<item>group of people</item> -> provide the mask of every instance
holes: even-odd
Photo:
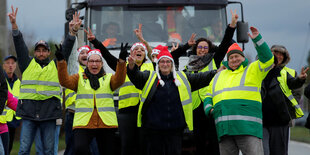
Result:
[[[56,45],[55,60],[48,59],[51,53],[49,44],[41,39],[35,44],[34,57],[29,56],[29,52],[16,22],[17,12],[12,6],[12,11],[8,14],[12,28],[12,33],[17,56],[5,56],[3,67],[5,71],[0,70],[1,82],[0,87],[1,102],[0,111],[4,111],[0,117],[0,154],[9,154],[14,137],[15,129],[22,120],[19,154],[29,154],[34,138],[41,147],[42,154],[51,155],[57,154],[58,139],[57,120],[62,118],[62,102],[65,106],[65,135],[66,144],[65,155],[76,154],[82,155],[94,153],[115,155],[119,149],[122,155],[142,154],[147,155],[182,155],[182,144],[184,132],[189,130],[194,140],[195,154],[200,155],[209,154],[238,155],[240,150],[243,154],[287,154],[289,137],[289,123],[294,119],[302,117],[303,113],[297,102],[295,90],[303,85],[307,76],[308,68],[302,68],[300,75],[285,65],[290,61],[288,50],[283,46],[275,45],[269,48],[256,28],[251,26],[249,36],[252,40],[257,51],[257,60],[251,63],[246,58],[244,52],[232,38],[235,30],[238,17],[235,11],[231,11],[232,17],[219,46],[214,45],[211,41],[206,38],[195,39],[196,34],[192,34],[187,43],[182,46],[178,44],[169,51],[167,46],[159,45],[152,50],[143,36],[141,23],[134,32],[140,41],[132,45],[128,54],[127,49],[130,45],[121,43],[119,58],[112,55],[102,42],[96,39],[89,28],[85,32],[94,49],[87,45],[81,46],[76,50],[72,50],[82,22],[79,18],[79,13],[75,13],[72,20],[69,24],[69,32],[61,45]],[[66,67],[72,52],[77,52],[79,69],[77,73],[69,73]],[[183,71],[179,71],[179,58],[192,47],[187,65]],[[119,90],[119,96],[118,107],[114,105],[113,95],[115,90]],[[17,61],[22,75],[21,82],[14,73]],[[115,73],[105,73],[103,59]],[[118,146],[116,135],[119,131],[120,146]],[[153,62],[148,63],[146,56]],[[12,130],[9,123],[13,124]],[[226,55],[227,61],[223,61]]]

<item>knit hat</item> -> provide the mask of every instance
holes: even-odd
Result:
[[[244,58],[244,54],[242,50],[238,44],[237,43],[233,43],[235,44],[232,44],[229,48],[227,52],[227,61],[229,57],[231,54],[237,53],[243,56]]]
[[[92,55],[99,55],[100,56],[102,61],[103,61],[103,58],[100,50],[98,49],[94,49],[89,51],[88,52],[87,60],[89,60],[89,57]]]
[[[87,50],[87,53],[91,48],[87,45],[83,45],[85,46],[80,47],[77,51],[79,55],[81,51],[86,50]]]
[[[181,84],[179,80],[177,79],[175,67],[173,58],[169,51],[168,50],[168,46],[162,46],[162,48],[160,50],[159,54],[157,56],[158,61],[156,63],[156,73],[158,77],[159,81],[158,82],[162,85],[160,86],[164,86],[165,83],[164,82],[161,78],[160,74],[159,73],[159,68],[158,64],[161,59],[163,58],[167,58],[171,60],[172,62],[172,70],[173,74],[174,82],[176,86],[180,86]]]
[[[160,52],[164,47],[165,46],[159,45],[155,47],[152,51],[151,56],[155,55],[154,54],[158,55]],[[157,56],[154,61],[155,62],[157,62]]]
[[[130,50],[131,53],[137,46],[142,46],[146,52],[147,50],[145,44],[144,44],[140,42],[137,42],[133,44]]]

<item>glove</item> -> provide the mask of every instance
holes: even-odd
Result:
[[[121,59],[125,61],[126,61],[126,59],[128,55],[127,49],[128,45],[128,44],[127,42],[123,48],[123,43],[121,43],[121,50],[119,55],[119,59]]]
[[[55,44],[56,50],[55,54],[57,61],[65,60],[64,59],[64,55],[62,53],[62,46],[60,43],[58,48],[57,44]]]

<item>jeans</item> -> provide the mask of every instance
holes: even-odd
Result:
[[[2,144],[2,139],[0,137],[0,154],[2,155],[6,154],[4,152],[3,142]]]
[[[37,130],[36,136],[35,137],[35,141],[36,155],[44,155],[42,141],[40,138],[41,137],[40,130]],[[54,152],[55,155],[58,155],[58,151],[59,135],[61,126],[60,125],[56,125],[55,136]]]
[[[56,124],[56,120],[55,119],[46,121],[36,121],[28,120],[24,119],[22,125],[20,141],[20,149],[18,154],[21,155],[29,155],[30,153],[31,146],[33,142],[37,132],[37,130],[40,130],[40,137],[43,143],[43,147],[44,153],[46,155],[54,155],[55,136]]]
[[[6,154],[4,155],[9,155],[9,151],[8,153],[9,147],[9,133],[7,132],[0,134],[1,136],[2,145],[4,150],[4,154],[2,155]]]
[[[242,154],[245,155],[263,155],[263,152],[262,139],[259,138],[254,136],[246,135],[238,135],[234,136],[228,136],[222,137],[220,143],[219,142],[220,154],[223,155],[239,155],[239,150],[241,150]]]

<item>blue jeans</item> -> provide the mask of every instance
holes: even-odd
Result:
[[[35,137],[35,141],[36,155],[44,155],[42,141],[40,138],[41,137],[40,130],[37,130],[36,136]],[[59,135],[61,126],[60,125],[56,125],[55,136],[54,152],[55,155],[58,155],[58,151]]]
[[[21,155],[29,155],[30,153],[31,146],[33,142],[37,132],[37,130],[40,130],[40,139],[42,140],[44,153],[46,155],[54,155],[55,136],[56,124],[56,120],[40,121],[36,121],[28,120],[24,119],[22,125],[20,141],[20,149],[18,154]]]
[[[5,154],[4,151],[5,153],[2,141],[1,137],[0,140],[0,154],[3,155]]]

